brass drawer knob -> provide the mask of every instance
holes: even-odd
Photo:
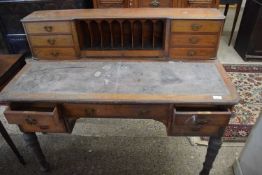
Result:
[[[195,56],[196,55],[196,51],[194,50],[189,50],[187,53],[188,56]]]
[[[202,26],[203,25],[197,24],[192,24],[191,27],[193,31],[198,31]]]
[[[54,45],[56,41],[57,40],[53,39],[49,38],[47,41],[50,45]]]
[[[85,111],[85,115],[88,117],[92,117],[96,115],[96,110],[92,108],[88,108],[83,111]]]
[[[59,56],[59,52],[54,51],[50,53],[52,54],[51,55],[55,57]]]
[[[159,7],[160,5],[160,4],[159,0],[152,0],[151,2],[151,6],[154,7]]]
[[[192,118],[192,124],[197,125],[197,126],[200,125],[205,125],[209,123],[209,120],[205,118],[199,118],[198,115],[192,115],[191,120]]]
[[[37,124],[37,120],[31,117],[32,116],[27,116],[26,120],[25,118],[26,123],[32,125],[36,125]]]
[[[50,32],[52,32],[53,28],[52,26],[44,26],[45,31]]]
[[[191,37],[190,39],[189,37],[189,42],[192,44],[197,44],[199,41],[200,40],[196,37]]]

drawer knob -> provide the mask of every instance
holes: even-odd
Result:
[[[138,116],[145,116],[150,114],[150,111],[148,110],[141,110],[138,112]]]
[[[52,38],[48,39],[47,41],[50,45],[54,45],[56,40],[54,39],[50,39]]]
[[[159,7],[160,5],[160,4],[159,0],[152,0],[151,2],[151,6],[154,7]]]
[[[205,125],[209,123],[209,120],[204,118],[200,118],[196,115],[192,115],[191,120],[192,118],[192,123],[195,125],[199,126],[200,125]]]
[[[199,42],[199,39],[196,37],[193,37],[189,38],[189,40],[191,44],[195,44]]]
[[[28,117],[24,120],[28,123],[26,124],[35,125],[37,124],[37,120],[29,116],[27,116]]]
[[[83,111],[85,111],[85,115],[88,117],[92,117],[95,116],[96,110],[92,108],[88,108]]]
[[[49,126],[46,126],[42,125],[44,126],[39,126],[40,129],[45,130],[49,129]]]
[[[203,25],[197,24],[192,24],[191,27],[193,31],[198,31],[202,26]]]
[[[189,50],[187,53],[188,56],[195,56],[196,55],[196,51],[194,50]]]
[[[194,131],[200,131],[202,128],[202,126],[200,125],[196,126],[191,127],[191,130]]]
[[[59,56],[59,52],[53,51],[55,52],[51,52],[51,55],[55,57]]]
[[[52,26],[44,26],[45,31],[50,32],[52,32],[53,28]]]

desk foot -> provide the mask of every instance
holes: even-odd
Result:
[[[48,162],[47,162],[45,157],[42,151],[36,135],[34,132],[25,132],[23,136],[24,140],[25,140],[26,144],[30,149],[31,151],[35,156],[40,165],[40,169],[42,172],[46,172],[50,170],[50,167]]]
[[[200,171],[200,175],[208,175],[212,167],[212,165],[217,155],[220,148],[221,148],[222,142],[222,138],[220,137],[210,137],[206,155],[205,162],[203,164],[203,168],[201,172]]]

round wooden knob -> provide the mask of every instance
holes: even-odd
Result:
[[[54,51],[50,53],[52,54],[51,55],[55,57],[59,56],[59,52]]]

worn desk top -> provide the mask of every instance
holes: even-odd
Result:
[[[224,70],[220,64],[216,62],[195,63],[191,62],[114,62],[110,61],[82,62],[73,62],[65,61],[61,62],[45,61],[36,61],[28,64],[22,70],[0,94],[0,101],[9,102],[15,101],[72,102],[111,102],[142,103],[204,103],[235,104],[238,100],[238,96],[234,88],[228,79]]]

